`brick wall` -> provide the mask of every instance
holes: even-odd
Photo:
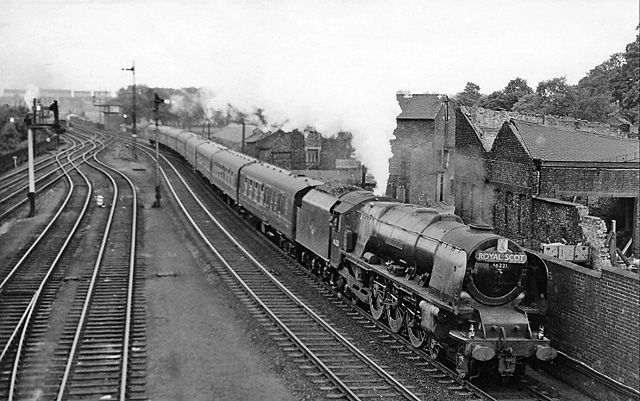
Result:
[[[395,139],[391,139],[392,156],[389,161],[389,179],[387,187],[387,195],[395,197],[403,201],[414,203],[423,204],[426,199],[434,199],[433,191],[435,191],[435,178],[423,180],[425,174],[434,175],[433,165],[435,157],[433,146],[435,124],[434,120],[422,119],[399,119],[394,133]]]
[[[519,236],[509,232],[500,233],[518,240],[522,245],[538,250],[541,243],[550,242],[560,242],[564,240],[571,244],[583,243],[589,246],[589,258],[588,267],[598,270],[611,267],[608,247],[605,242],[608,230],[604,220],[599,217],[589,215],[589,207],[579,204],[550,198],[534,197],[531,201],[531,212],[526,216],[522,216],[522,220],[530,219],[530,232]]]
[[[640,185],[640,171],[636,168],[605,168],[585,167],[581,168],[555,167],[546,167],[542,166],[540,170],[540,194],[549,196],[560,195],[582,195],[599,193],[602,196],[612,197],[621,196],[637,196]]]
[[[543,258],[547,264],[550,278],[548,289],[547,334],[551,338],[553,346],[599,371],[635,389],[639,389],[640,309],[640,280],[638,275],[607,267],[598,272],[537,254]]]
[[[609,220],[618,218],[618,231],[625,230],[624,239],[634,237],[632,249],[636,257],[640,256],[640,243],[639,239],[640,223],[640,209],[637,205],[640,185],[640,170],[636,168],[571,168],[541,167],[540,172],[540,193],[550,197],[562,197],[581,196],[589,198],[589,202],[592,197],[601,197],[609,202],[623,202],[621,210],[627,207],[624,202],[629,203],[629,211],[619,210],[612,213],[599,204],[590,214]],[[618,244],[621,249],[625,244]],[[626,201],[622,198],[630,198]]]
[[[640,197],[635,197],[634,214],[634,225],[635,229],[633,233],[633,237],[634,251],[636,257],[640,257]]]
[[[474,208],[473,193],[479,191],[485,194],[493,193],[492,188],[486,188],[486,152],[471,123],[460,109],[456,107],[455,118],[455,155],[453,159],[455,166],[454,195],[455,213],[461,217],[466,222],[485,222],[492,225],[493,218],[492,213],[494,205],[487,202],[481,209],[491,211],[491,216],[482,218],[477,216]]]
[[[572,244],[585,241],[584,235],[580,226],[583,216],[588,216],[588,208],[582,205],[555,199],[545,198],[534,198],[532,204],[533,207],[531,219],[531,223],[532,233],[538,233],[538,240],[544,240],[548,238],[551,242],[559,242],[563,239]]]
[[[295,130],[291,132],[279,131],[256,142],[257,158],[289,170],[294,169],[304,169],[306,166],[306,160],[304,136],[300,131]]]

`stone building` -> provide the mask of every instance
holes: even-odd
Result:
[[[533,122],[513,119],[503,123],[499,128],[486,124],[486,120],[477,118],[465,108],[457,110],[456,139],[456,211],[465,221],[490,224],[500,233],[534,249],[544,242],[565,241],[572,244],[588,242],[592,248],[592,266],[608,263],[608,251],[602,249],[606,232],[611,229],[611,220],[617,220],[618,246],[621,250],[632,237],[634,254],[640,254],[638,233],[639,221],[639,173],[638,140],[618,136],[598,134],[568,127],[541,125]]]
[[[340,184],[347,184],[366,187],[370,189],[375,187],[375,182],[371,177],[363,176],[363,166],[354,156],[354,150],[351,143],[352,135],[347,132],[340,132],[336,135],[329,137],[324,137],[319,133],[311,128],[304,131],[306,135],[305,141],[306,165],[305,170],[293,170],[292,173],[308,176],[322,181]]]
[[[455,130],[454,111],[447,96],[434,94],[412,94],[400,93],[396,96],[402,112],[396,118],[397,126],[394,132],[395,138],[391,140],[392,157],[389,162],[389,177],[386,194],[403,201],[427,206],[442,203],[453,204],[453,188],[454,171],[451,159],[455,146]]]
[[[258,159],[289,170],[305,169],[306,165],[305,142],[304,134],[296,129],[290,132],[279,130],[255,141],[255,148],[250,155]]]
[[[326,137],[314,130],[307,130],[305,139],[306,169],[330,170],[354,166],[359,167],[359,163],[354,157],[354,149],[351,144],[352,138],[352,134],[347,132],[339,132],[336,136]]]

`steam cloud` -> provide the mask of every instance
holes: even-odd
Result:
[[[26,104],[26,108],[31,108],[33,100],[39,98],[39,88],[35,85],[30,83],[27,87],[26,91],[23,98]]]
[[[254,115],[259,108],[268,122],[286,131],[297,129],[302,130],[307,127],[313,127],[325,136],[330,136],[342,131],[348,131],[353,135],[352,144],[355,148],[356,156],[367,168],[377,182],[376,193],[385,194],[388,177],[388,162],[391,155],[390,141],[395,125],[395,118],[399,111],[393,92],[389,93],[386,100],[384,96],[359,96],[344,92],[338,88],[324,87],[314,91],[302,92],[295,90],[291,83],[280,81],[281,86],[271,81],[256,82],[239,90],[228,91],[223,88],[204,88],[200,96],[206,115],[211,116],[221,111],[230,114]]]

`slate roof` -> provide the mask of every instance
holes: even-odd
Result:
[[[442,104],[442,101],[439,95],[431,94],[414,94],[409,96],[405,95],[398,95],[397,99],[402,111],[396,118],[400,120],[405,119],[429,119],[434,120]]]
[[[639,161],[639,140],[598,134],[582,131],[560,129],[556,127],[545,126],[524,121],[511,119],[507,124],[519,139],[532,158],[544,161],[579,162],[610,162]]]

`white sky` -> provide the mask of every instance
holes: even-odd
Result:
[[[533,88],[541,80],[564,76],[573,84],[590,69],[633,40],[639,19],[637,0],[473,1],[276,1],[272,0],[233,2],[222,1],[66,0],[3,0],[0,15],[0,88],[26,87],[27,83],[43,87],[114,90],[130,83],[130,76],[119,70],[135,59],[138,82],[154,86],[207,86],[219,81],[248,81],[272,73],[287,79],[331,81],[336,76],[358,81],[365,79],[372,85],[382,84],[416,92],[457,93],[469,80],[479,84],[484,94],[503,88],[510,79],[521,75]]]
[[[131,83],[131,74],[120,70],[135,61],[138,84],[163,87],[208,87],[215,96],[210,106],[218,108],[229,102],[240,107],[262,106],[278,121],[290,120],[292,126],[311,124],[325,132],[341,128],[353,131],[358,153],[377,175],[384,176],[389,154],[388,142],[399,110],[395,98],[396,90],[453,94],[462,91],[467,81],[477,82],[484,94],[503,88],[513,77],[523,77],[534,89],[539,81],[564,76],[572,85],[593,68],[634,40],[639,19],[638,0],[461,0],[401,1],[379,0],[265,0],[261,1],[123,0],[3,0],[0,9],[0,88],[26,88],[30,83],[40,88],[55,88],[114,91]],[[385,161],[374,168],[375,160]]]

